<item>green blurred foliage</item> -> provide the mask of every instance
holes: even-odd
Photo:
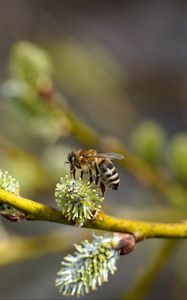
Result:
[[[156,167],[157,166],[163,162],[164,158],[165,135],[164,131],[160,125],[157,122],[148,120],[140,123],[140,125],[136,128],[135,129],[131,136],[131,143],[134,150],[138,155],[150,164]]]
[[[21,192],[22,195],[30,195],[35,189],[39,189],[41,184],[41,190],[43,185],[41,182],[40,173],[39,175],[38,171],[31,161],[27,160],[24,160],[20,158],[18,159],[8,157],[4,162],[3,165],[4,169],[9,170],[10,174],[16,178],[20,184]]]
[[[171,168],[171,169],[176,177],[178,179],[182,182],[186,184],[187,184],[187,134],[185,133],[182,133],[175,135],[171,142],[169,150],[169,164]]]
[[[117,134],[122,137],[129,132],[129,129],[134,121],[140,117],[133,103],[129,99],[126,93],[126,87],[128,80],[124,68],[122,69],[111,52],[102,45],[91,42],[82,41],[82,43],[72,38],[63,38],[60,40],[55,40],[53,44],[44,43],[52,56],[55,70],[54,76],[57,81],[62,86],[62,90],[68,95],[73,104],[83,110],[86,119],[92,120],[100,131],[113,134]],[[125,126],[119,126],[123,122]],[[74,108],[72,105],[72,109],[74,112]]]
[[[16,106],[14,110],[20,113],[21,118],[25,119],[25,124],[28,128],[28,130],[32,130],[33,134],[37,135],[43,138],[47,141],[53,143],[62,136],[68,135],[70,131],[70,124],[64,112],[52,106],[53,100],[54,102],[53,95],[52,68],[52,63],[47,52],[41,48],[29,42],[24,41],[16,43],[10,53],[9,67],[10,78],[1,85],[1,95],[7,100],[12,101],[12,105]]]
[[[186,1],[80,1],[9,1],[1,1],[1,80],[5,80],[7,76],[5,69],[7,54],[10,48],[12,57],[9,61],[9,79],[13,82],[12,86],[8,83],[6,91],[7,95],[0,95],[0,168],[9,170],[20,182],[21,194],[45,203],[50,199],[50,205],[55,206],[53,194],[54,187],[58,179],[65,174],[69,174],[69,166],[65,164],[67,153],[74,148],[85,147],[72,136],[70,125],[66,117],[61,118],[62,125],[52,115],[52,111],[47,109],[48,104],[41,98],[41,92],[49,92],[54,88],[56,79],[59,92],[67,97],[67,103],[75,114],[99,131],[103,135],[112,135],[119,139],[128,147],[132,128],[144,120],[151,117],[164,127],[167,135],[167,146],[160,153],[160,142],[152,141],[152,146],[148,145],[148,159],[141,156],[152,167],[165,174],[175,183],[169,190],[169,202],[157,192],[149,189],[133,177],[127,170],[123,170],[115,163],[121,179],[120,189],[116,192],[108,190],[106,205],[111,205],[109,214],[132,219],[164,222],[179,221],[185,219],[187,197],[181,191],[181,187],[186,189],[185,150],[172,150],[172,141],[168,137],[181,130],[185,130],[186,124],[186,27]],[[49,256],[1,268],[1,299],[28,298],[59,299],[63,297],[54,287],[54,275],[57,270],[57,256]],[[105,287],[85,298],[118,299],[136,282],[136,276],[141,268],[145,270],[154,262],[154,256],[159,250],[159,244],[165,241],[159,239],[151,239],[138,244],[135,252],[131,255],[120,259],[118,272]],[[147,291],[146,299],[185,299],[187,294],[186,275],[187,262],[185,241],[181,241],[164,272],[157,272],[157,279],[152,283],[153,287],[151,292]],[[17,224],[6,222],[8,234],[16,233],[26,235],[48,231],[56,225],[46,222],[24,222]],[[77,232],[78,228],[67,227],[70,239],[72,231]],[[12,143],[5,146],[2,136]],[[25,152],[31,154],[36,160],[27,157]],[[13,86],[18,90],[9,95]],[[69,244],[69,238],[66,242],[62,237],[62,243]],[[15,151],[17,145],[23,152]],[[18,41],[29,37],[30,41]],[[39,41],[35,46],[33,41]],[[155,277],[150,274],[149,279]]]
[[[54,61],[55,71],[55,76],[61,81],[65,88],[74,93],[82,93],[86,95],[92,92],[92,96],[102,96],[104,97],[109,96],[110,99],[112,94],[120,88],[120,82],[119,82],[121,74],[119,67],[116,63],[113,57],[108,53],[106,49],[92,47],[91,44],[84,46],[77,41],[72,39],[68,40],[64,40],[61,43],[57,41],[56,44],[50,45],[48,47]]]
[[[181,208],[186,209],[187,204],[186,197],[186,191],[181,188],[181,185],[180,185],[176,183],[174,184],[173,184],[167,192],[168,198],[170,199],[170,203],[175,206],[175,207],[179,209]]]
[[[10,55],[9,68],[10,76],[18,80],[24,80],[32,86],[36,87],[39,83],[44,84],[51,80],[53,69],[52,63],[50,57],[47,52],[36,45],[32,43],[26,41],[22,41],[15,44],[12,48]]]
[[[74,40],[69,39],[57,44],[48,45],[54,61],[52,62],[47,52],[34,44],[25,41],[15,44],[10,54],[9,69],[10,77],[1,86],[2,101],[1,108],[6,107],[5,111],[11,121],[8,125],[6,120],[2,127],[8,139],[12,139],[23,148],[27,145],[27,151],[31,151],[36,158],[35,164],[29,157],[23,159],[24,154],[15,155],[12,145],[3,150],[3,142],[0,138],[1,153],[0,162],[4,169],[8,169],[10,173],[19,180],[21,187],[21,192],[25,197],[35,191],[46,192],[51,195],[51,191],[60,177],[69,174],[69,167],[65,164],[67,153],[71,151],[73,147],[84,147],[84,145],[73,144],[65,139],[71,132],[71,125],[65,113],[51,106],[54,94],[58,92],[52,79],[53,75],[60,85],[62,91],[69,96],[70,100],[74,98],[79,99],[75,103],[89,113],[87,117],[88,123],[93,118],[102,132],[111,133],[115,127],[117,134],[127,138],[131,135],[131,144],[136,154],[154,168],[164,171],[172,177],[173,173],[181,183],[186,183],[187,174],[186,141],[186,136],[174,137],[168,152],[166,154],[166,134],[159,123],[151,120],[141,122],[134,132],[128,129],[128,124],[140,122],[139,114],[126,95],[124,88],[127,81],[115,59],[102,47],[84,46]],[[132,188],[137,192],[132,195],[141,204],[130,204],[133,209],[129,214],[126,203],[120,206],[115,200],[115,209],[111,208],[111,214],[116,213],[119,209],[122,216],[141,218],[143,210],[143,219],[147,218],[152,222],[151,211],[157,220],[162,221],[161,211],[164,206],[169,207],[166,203],[162,204],[154,211],[155,205],[158,201],[158,195],[153,195],[136,187]],[[180,209],[186,207],[186,195],[179,184],[175,182],[168,191],[169,205],[175,207],[178,212],[171,217],[177,221],[180,217]],[[153,202],[149,203],[150,210],[145,211],[145,203],[152,198]],[[6,129],[12,126],[12,137],[8,130]],[[132,197],[127,193],[127,198]],[[15,125],[11,123],[16,120]],[[169,221],[171,216],[167,216]]]
[[[63,143],[59,144],[57,144],[48,146],[43,152],[41,158],[43,162],[48,170],[51,182],[55,185],[61,176],[69,175],[70,174],[70,170],[69,165],[65,162],[67,162],[67,154],[72,150],[67,144]]]

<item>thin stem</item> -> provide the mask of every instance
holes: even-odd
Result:
[[[98,212],[96,216],[92,220],[85,223],[83,227],[115,232],[130,233],[135,235],[137,242],[146,238],[153,238],[157,237],[166,238],[187,238],[187,221],[179,223],[166,223],[148,222],[132,220],[120,219],[107,215],[103,212]],[[16,208],[25,212],[27,216],[25,217],[29,220],[47,221],[70,225],[74,225],[73,221],[68,221],[62,214],[61,212],[56,209],[47,206],[32,200],[20,197],[6,191],[0,189],[0,202],[5,203]]]

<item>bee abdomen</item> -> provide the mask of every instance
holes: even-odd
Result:
[[[113,189],[117,190],[120,181],[118,173],[114,165],[111,161],[105,160],[101,162],[99,166],[100,168],[101,178],[104,184],[105,184]]]

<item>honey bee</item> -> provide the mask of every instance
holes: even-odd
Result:
[[[73,151],[68,154],[68,162],[70,165],[70,173],[71,177],[75,179],[76,168],[81,169],[81,178],[83,178],[83,174],[89,174],[90,184],[95,178],[95,183],[96,185],[100,184],[101,191],[104,196],[105,190],[105,185],[117,191],[119,184],[120,180],[119,175],[112,161],[114,159],[124,159],[123,155],[115,153],[99,153],[93,149],[89,149],[87,150],[81,150]]]

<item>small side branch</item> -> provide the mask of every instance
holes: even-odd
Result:
[[[154,238],[158,237],[163,238],[187,238],[187,220],[180,223],[166,223],[148,222],[132,220],[120,219],[113,217],[108,215],[103,212],[99,212],[92,220],[85,223],[83,227],[114,232],[129,233],[133,234],[136,238],[136,241],[140,241],[146,238]],[[75,225],[72,221],[68,221],[62,214],[59,210],[47,206],[35,201],[21,197],[1,189],[0,190],[0,202],[7,204],[16,208],[26,213],[26,220],[46,221],[64,224],[74,226]]]

